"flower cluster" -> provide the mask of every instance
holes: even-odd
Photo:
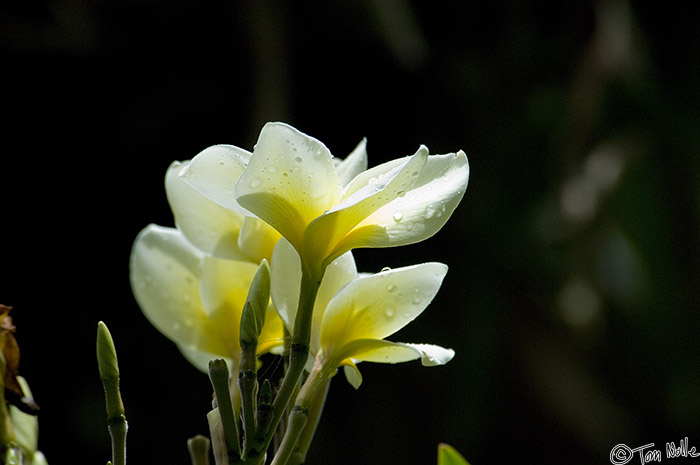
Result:
[[[235,368],[241,363],[241,323],[249,288],[261,263],[270,263],[270,299],[257,340],[257,356],[267,352],[290,354],[290,388],[280,387],[278,397],[291,396],[303,369],[311,373],[296,397],[296,403],[307,409],[339,367],[343,367],[348,381],[357,388],[362,380],[356,364],[361,361],[395,363],[418,359],[426,366],[444,364],[454,356],[454,351],[436,345],[392,342],[385,340],[423,312],[437,293],[448,268],[442,263],[427,263],[369,274],[358,273],[351,250],[357,248],[393,247],[419,242],[435,234],[445,224],[465,193],[470,170],[464,152],[430,156],[424,145],[414,154],[367,169],[367,153],[364,139],[344,161],[333,157],[324,144],[284,123],[269,123],[263,128],[253,152],[229,145],[212,146],[186,162],[174,162],[167,171],[165,187],[177,228],[148,225],[135,240],[131,257],[131,283],[136,300],[151,323],[173,341],[194,365],[205,371],[210,358],[224,358]]]

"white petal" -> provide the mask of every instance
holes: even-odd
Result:
[[[445,348],[437,345],[404,343],[403,345],[407,347],[412,348],[420,353],[421,361],[424,366],[434,366],[443,365],[449,362],[454,357],[455,353],[454,349]]]
[[[368,164],[366,146],[366,139],[363,139],[351,153],[343,160],[337,164],[336,169],[341,186],[346,186],[357,176],[366,170]]]
[[[414,319],[425,309],[435,296],[447,271],[446,265],[439,263],[426,263],[419,265],[385,271],[366,278],[359,278],[349,283],[336,294],[329,304],[323,319],[321,330],[321,344],[325,353],[329,354],[356,339],[383,339],[397,331]]]
[[[185,182],[180,174],[188,169],[191,163],[187,162],[182,163],[174,162],[169,168],[166,175],[166,193],[178,226],[190,242],[206,253],[224,258],[235,259],[245,259],[237,244],[239,231],[243,220],[242,215],[232,210],[223,207],[203,195],[189,184]]]
[[[255,263],[260,263],[264,258],[270,262],[274,248],[281,236],[278,232],[269,225],[257,217],[246,216],[243,221],[238,239],[238,245],[242,253],[250,260]]]
[[[363,380],[361,374],[359,370],[355,364],[351,365],[347,365],[343,367],[345,376],[347,380],[355,389],[359,389],[360,386]]]
[[[344,357],[344,363],[348,363],[349,358],[353,362],[362,361],[393,364],[406,362],[420,358],[423,366],[435,366],[447,364],[455,355],[454,350],[431,344],[419,344],[401,343],[372,339],[353,340],[339,351],[339,356]]]
[[[258,268],[256,264],[249,262],[217,259],[212,257],[204,257],[200,280],[200,292],[203,306],[212,322],[220,338],[225,342],[231,353],[236,353],[240,350],[239,339],[241,316],[253,278]]]
[[[130,262],[130,279],[134,295],[144,314],[155,327],[170,339],[180,345],[191,346],[210,353],[226,353],[226,348],[221,342],[200,301],[198,277],[200,273],[202,257],[201,253],[188,242],[178,230],[150,225],[139,234],[133,245]]]
[[[272,259],[270,263],[271,283],[271,296],[273,305],[290,333],[293,329],[294,320],[296,316],[299,298],[301,281],[301,262],[297,253],[289,242],[283,237],[277,244],[273,252]]]
[[[415,185],[402,197],[398,197],[373,213],[360,223],[350,235],[358,235],[352,242],[362,242],[367,247],[384,247],[404,245],[424,240],[438,232],[449,218],[461,200],[466,190],[469,176],[469,167],[466,156],[462,151],[455,154],[430,156]]]
[[[215,359],[221,359],[222,355],[213,354],[199,350],[193,346],[177,345],[183,355],[187,360],[190,363],[199,370],[207,374],[209,370],[209,361]],[[235,363],[232,359],[225,359],[230,366]]]
[[[235,186],[235,190],[238,201],[242,206],[271,225],[283,235],[299,250],[304,229],[308,223],[329,209],[337,202],[340,195],[339,183],[330,152],[321,142],[302,133],[288,125],[280,123],[269,123],[264,126],[250,162]]]
[[[234,186],[252,156],[249,151],[230,145],[216,145],[206,149],[193,158],[188,166],[180,175],[183,181],[206,197],[212,200],[223,207],[244,214],[245,212],[237,202],[234,192]]]
[[[304,254],[318,259],[333,259],[352,248],[367,246],[361,242],[346,239],[346,235],[354,228],[375,212],[398,197],[403,196],[416,182],[428,156],[427,148],[422,145],[413,157],[387,163],[368,172],[377,173],[377,177],[367,178],[367,172],[356,177],[346,191],[343,200],[310,224],[304,238]]]

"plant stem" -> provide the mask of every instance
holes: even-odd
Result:
[[[313,308],[323,275],[323,271],[315,273],[305,266],[302,260],[302,275],[299,302],[290,348],[289,363],[288,369],[272,405],[273,414],[267,424],[259,424],[259,431],[264,434],[264,445],[259,450],[264,451],[268,448],[277,427],[296,389],[307,362],[312,322]],[[288,430],[292,426],[288,424]]]
[[[298,394],[295,405],[292,409],[289,419],[287,430],[275,457],[271,465],[286,465],[293,455],[301,462],[305,456],[318,420],[322,406],[317,406],[318,395],[323,391],[322,402],[325,397],[330,379],[329,370],[317,360],[309,376]],[[305,443],[298,442],[306,431],[307,421],[312,418],[310,437],[305,438]],[[303,450],[298,447],[301,443]]]
[[[209,375],[216,397],[218,409],[228,454],[230,459],[235,460],[240,460],[241,454],[237,422],[232,403],[229,387],[229,371],[225,361],[221,359],[209,361]]]
[[[306,423],[297,444],[296,449],[290,459],[289,465],[298,465],[303,464],[314,436],[323,411],[329,390],[331,378],[328,376],[316,397],[312,402]]]
[[[241,362],[241,367],[238,380],[241,397],[242,416],[244,433],[243,452],[243,457],[256,456],[262,452],[253,448],[255,440],[256,428],[256,420],[255,416],[257,408],[255,396],[257,389],[257,374],[256,369],[257,362],[256,351],[257,345],[242,345]]]

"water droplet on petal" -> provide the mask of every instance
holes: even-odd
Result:
[[[393,214],[393,219],[395,222],[399,222],[401,221],[403,217],[403,213],[399,211]]]
[[[250,181],[249,186],[251,188],[255,188],[259,187],[261,183],[260,179],[256,178],[254,178]]]
[[[386,272],[391,271],[391,268],[389,267],[385,267],[381,269],[381,271],[382,273]]]
[[[386,307],[388,308],[385,308],[384,313],[387,318],[393,318],[395,314],[395,312],[394,308],[390,307]]]
[[[300,157],[298,156],[294,158],[294,161],[297,163],[302,163],[303,159]]]
[[[398,287],[397,285],[393,284],[392,284],[388,286],[387,289],[389,293],[393,293],[397,291]]]

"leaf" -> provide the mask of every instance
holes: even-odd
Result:
[[[451,446],[442,442],[438,447],[438,465],[470,465],[468,461],[458,452]]]

